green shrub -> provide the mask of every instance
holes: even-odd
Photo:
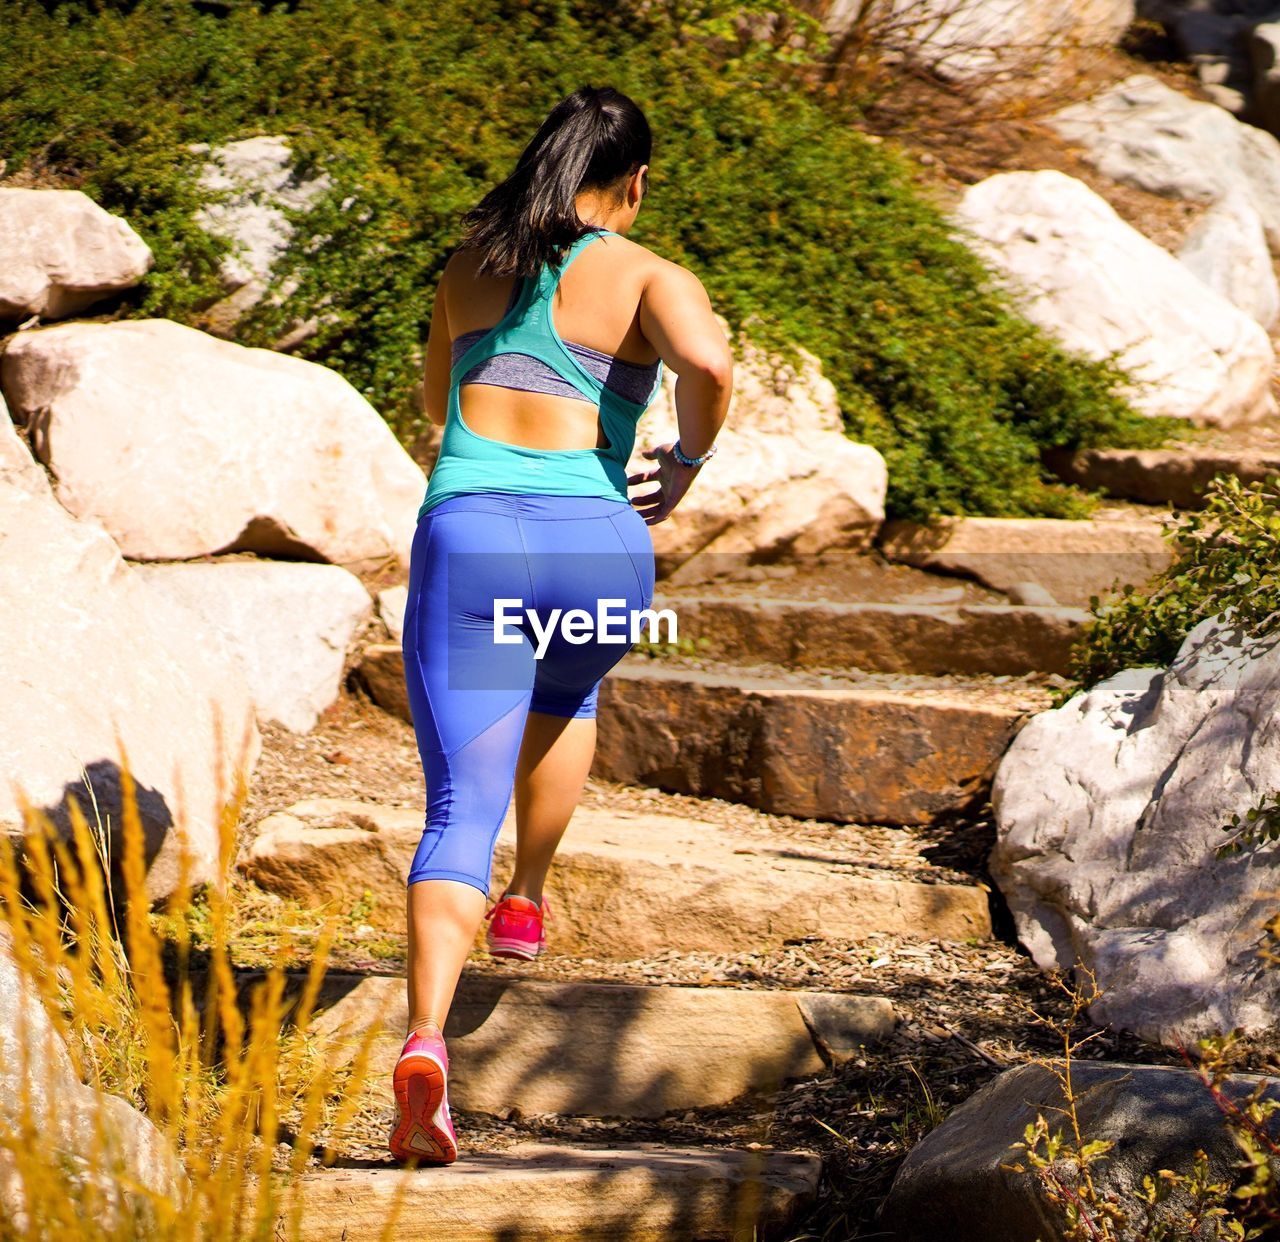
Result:
[[[1177,552],[1172,562],[1143,589],[1127,586],[1121,596],[1111,600],[1092,599],[1093,620],[1086,625],[1073,656],[1072,676],[1079,685],[1090,686],[1127,667],[1170,665],[1187,633],[1202,620],[1229,611],[1244,632],[1260,635],[1280,627],[1280,480],[1275,476],[1248,486],[1233,475],[1220,475],[1211,482],[1203,509],[1173,516],[1165,533]]]
[[[915,189],[907,157],[857,131],[857,102],[817,85],[808,65],[822,44],[815,24],[782,4],[671,1],[644,5],[584,0],[301,1],[295,5],[237,2],[197,8],[186,0],[48,4],[11,0],[0,33],[0,126],[11,175],[22,169],[55,184],[78,186],[131,221],[157,253],[157,264],[129,311],[193,322],[217,289],[214,274],[223,249],[190,221],[198,195],[186,143],[283,132],[307,167],[324,168],[335,181],[331,195],[299,223],[291,253],[276,275],[301,282],[280,307],[265,303],[240,325],[238,340],[268,345],[293,321],[323,310],[322,330],[298,352],[339,370],[374,403],[407,443],[422,426],[415,396],[435,283],[458,234],[458,214],[506,172],[550,104],[583,82],[616,84],[647,108],[656,136],[649,200],[635,239],[698,272],[727,321],[774,346],[803,345],[818,356],[837,388],[850,434],[879,448],[889,461],[889,511],[922,519],[934,513],[1078,515],[1088,498],[1045,478],[1038,458],[1042,447],[1156,443],[1166,432],[1118,397],[1119,367],[1074,356],[1015,314],[978,259],[953,236],[942,212]],[[759,24],[770,9],[780,12],[772,38],[743,37],[729,15],[745,11]]]

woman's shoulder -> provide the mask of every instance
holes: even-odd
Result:
[[[453,250],[447,257],[442,269],[442,278],[453,281],[462,278],[472,278],[476,275],[482,256],[480,251],[474,247],[460,246]]]
[[[655,284],[663,286],[686,287],[692,285],[701,287],[701,283],[692,270],[621,234],[611,234],[603,237],[600,244],[612,248],[620,268],[624,267],[640,274],[646,289]]]
[[[689,269],[664,257],[646,246],[620,233],[605,232],[590,245],[592,249],[598,248],[609,255],[618,265],[620,270],[624,268],[640,271],[646,280],[656,277],[679,280],[682,273],[687,279],[695,279]],[[441,282],[449,287],[466,286],[482,278],[479,273],[483,255],[479,248],[460,246],[448,255],[442,269]]]

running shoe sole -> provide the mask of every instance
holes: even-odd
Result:
[[[389,1139],[390,1152],[397,1160],[436,1164],[450,1164],[458,1158],[457,1142],[449,1132],[445,1067],[436,1057],[424,1051],[417,1051],[403,1055],[395,1068],[393,1079],[394,1092],[401,1115]]]
[[[539,953],[541,946],[530,950],[527,941],[503,938],[490,938],[488,943],[491,956],[498,957],[517,958],[523,960],[533,960]]]

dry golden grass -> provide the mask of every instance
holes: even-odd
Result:
[[[0,1237],[233,1242],[302,1237],[306,1208],[299,1176],[333,1146],[359,1105],[372,1030],[349,1062],[328,1064],[309,1028],[329,952],[330,931],[321,931],[300,997],[287,996],[284,967],[293,947],[282,937],[264,977],[252,989],[238,988],[230,955],[236,920],[229,883],[236,828],[247,791],[242,776],[228,797],[220,788],[217,807],[222,881],[201,894],[199,919],[192,920],[191,854],[184,848],[180,884],[157,919],[146,889],[143,829],[127,755],[119,742],[124,812],[111,840],[119,865],[109,867],[108,832],[70,800],[71,834],[65,839],[46,815],[22,799],[26,835],[17,845],[0,837],[0,932],[22,980],[41,1006],[18,1006],[19,1101],[0,1112]],[[145,1113],[164,1140],[152,1144],[151,1175],[138,1176],[121,1151],[117,1095]],[[89,1086],[70,1104],[56,1057],[64,1042],[76,1074]],[[201,924],[200,944],[193,949],[192,922]],[[393,1211],[383,1236],[389,1237],[396,1221]]]

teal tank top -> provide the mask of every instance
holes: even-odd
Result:
[[[521,278],[520,294],[503,319],[465,351],[451,369],[446,419],[441,446],[418,517],[453,495],[484,492],[601,497],[627,501],[626,465],[634,446],[637,422],[661,388],[663,365],[659,363],[653,389],[643,403],[637,403],[608,388],[578,362],[554,328],[552,298],[566,268],[593,239],[614,231],[594,228],[572,243],[559,265],[547,261],[536,278]],[[609,445],[605,448],[547,450],[514,445],[477,434],[462,421],[459,398],[460,379],[484,359],[503,353],[527,354],[543,362],[598,406],[600,423]]]

